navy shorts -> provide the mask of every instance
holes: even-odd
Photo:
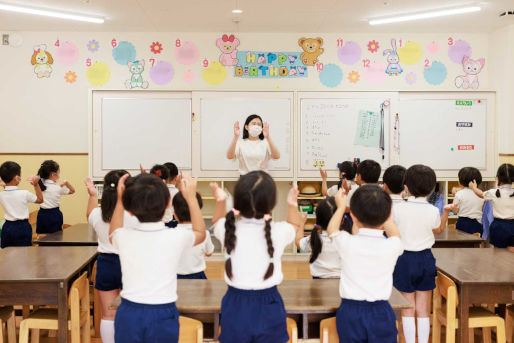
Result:
[[[221,334],[219,338],[220,343],[284,343],[288,342],[289,338],[286,321],[286,312],[282,298],[276,286],[271,288],[260,290],[243,290],[235,288],[229,286],[228,290],[222,300],[221,311]]]
[[[480,233],[481,236],[483,232],[483,226],[478,220],[466,217],[459,217],[456,223],[456,229],[470,234],[479,233]]]
[[[63,215],[59,208],[45,209],[41,208],[38,212],[37,218],[36,233],[41,234],[47,234],[54,233],[58,231],[62,231],[63,221]]]
[[[344,343],[397,343],[397,338],[396,318],[393,310],[388,301],[378,301],[372,302],[343,299],[336,315],[336,322],[339,338],[339,342]]]
[[[32,246],[32,228],[27,219],[23,220],[11,221],[6,220],[2,228],[1,237],[1,248],[4,248],[12,246]]]
[[[501,248],[506,248],[510,246],[514,246],[514,219],[510,219],[510,220],[494,218],[494,219],[490,227],[490,236],[489,234],[490,243],[496,247]]]
[[[108,254],[102,253],[98,255],[97,262],[97,272],[95,284],[95,289],[102,291],[109,291],[113,290],[122,289],[122,277],[120,261],[118,254]]]
[[[206,275],[205,275],[204,271],[201,271],[201,272],[190,274],[177,274],[177,279],[207,279]]]
[[[122,298],[122,302],[116,313],[114,325],[115,325],[115,343],[177,343],[179,335],[179,313],[174,303],[158,305],[143,304],[132,302]]]
[[[417,291],[429,291],[435,289],[436,268],[435,259],[430,248],[419,252],[406,251],[398,258],[393,275],[393,286],[401,292],[410,293]]]

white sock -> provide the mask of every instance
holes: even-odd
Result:
[[[100,333],[102,341],[102,343],[115,343],[114,336],[114,321],[112,320],[106,320],[102,319],[100,325]]]
[[[406,343],[416,343],[416,333],[415,318],[413,317],[402,317],[403,334],[404,334],[405,339]]]
[[[418,343],[428,343],[429,339],[430,331],[430,319],[428,318],[417,318],[417,323],[418,339]]]

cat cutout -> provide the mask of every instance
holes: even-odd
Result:
[[[472,89],[477,89],[479,86],[479,82],[478,75],[484,67],[485,63],[485,59],[483,58],[476,60],[471,59],[467,56],[464,56],[462,63],[465,75],[458,76],[455,80],[455,86],[458,88],[467,89],[471,88]]]
[[[139,61],[129,62],[128,64],[129,70],[131,74],[131,80],[126,80],[125,85],[127,89],[141,88],[144,89],[148,88],[149,82],[143,80],[142,74],[144,70],[145,62],[144,60],[137,60]]]

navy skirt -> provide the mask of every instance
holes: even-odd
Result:
[[[483,234],[483,226],[478,220],[466,217],[459,217],[456,223],[456,229],[471,234],[478,233]]]
[[[41,234],[48,234],[57,232],[62,230],[63,222],[63,215],[59,208],[45,209],[41,208],[38,212],[37,218],[36,233]]]
[[[506,248],[510,246],[514,246],[514,219],[502,219],[494,218],[494,219],[490,227],[490,233],[489,237],[490,239],[490,243],[496,247],[501,248]]]
[[[4,248],[14,246],[32,246],[32,228],[27,219],[24,220],[10,221],[5,222],[2,228],[1,237],[1,248]]]

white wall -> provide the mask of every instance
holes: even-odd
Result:
[[[489,57],[489,39],[499,46],[495,48],[504,51],[505,42],[514,32],[514,28],[509,28],[502,45],[492,36],[485,34],[401,34],[397,35],[355,34],[244,34],[236,35],[241,41],[240,50],[290,52],[299,51],[298,37],[323,37],[325,52],[319,59],[325,64],[334,63],[341,67],[344,73],[342,82],[337,88],[327,88],[320,82],[318,72],[311,66],[308,71],[309,78],[283,79],[238,79],[233,76],[233,67],[227,67],[227,78],[220,86],[211,86],[202,79],[202,60],[218,61],[219,51],[215,43],[221,34],[213,33],[97,33],[17,32],[23,39],[23,44],[18,47],[0,46],[0,73],[3,77],[0,86],[0,114],[3,126],[0,136],[0,152],[88,152],[88,93],[93,87],[86,81],[86,58],[107,63],[110,67],[111,77],[103,89],[124,89],[124,83],[130,76],[127,66],[117,65],[112,56],[111,40],[115,37],[118,42],[125,40],[132,42],[136,46],[138,58],[170,61],[176,71],[173,81],[164,87],[151,82],[149,89],[200,90],[285,90],[330,90],[363,91],[388,90],[457,91],[453,79],[462,73],[461,65],[451,62],[448,56],[448,37],[469,41],[473,49],[473,58],[486,57],[486,66],[480,75],[480,90],[489,90],[494,87],[499,87],[506,92],[510,91],[511,96],[506,99],[500,110],[508,109],[507,99],[512,100],[513,83],[496,85],[498,80],[505,80],[501,70],[494,69],[498,75],[490,76],[493,67]],[[362,60],[351,66],[343,65],[337,57],[337,42],[339,38],[358,42],[362,50],[362,59],[386,61],[381,51],[390,48],[391,37],[404,42],[410,40],[418,42],[423,49],[422,59],[414,66],[404,66],[404,73],[397,77],[388,77],[384,83],[378,86],[368,83],[362,75],[364,70]],[[79,48],[79,58],[77,63],[69,68],[53,63],[53,73],[50,79],[36,79],[30,60],[34,45],[47,44],[50,52],[55,53],[54,43],[58,38],[60,42],[73,41]],[[180,65],[174,57],[174,45],[177,37],[184,41],[192,41],[199,47],[200,60],[192,66]],[[443,84],[436,86],[428,84],[423,77],[425,59],[442,61],[448,69],[448,76]],[[150,45],[154,40],[163,43],[164,51],[158,56],[150,52]],[[100,42],[100,50],[94,53],[88,52],[86,45],[92,38]],[[183,82],[182,74],[189,68],[196,74],[196,80],[191,83]],[[348,81],[347,76],[352,70],[361,73],[361,81],[353,85]],[[69,84],[64,81],[64,73],[73,70],[78,76],[77,82]],[[367,43],[374,39],[381,44],[377,54],[367,51]],[[440,46],[439,52],[434,55],[427,53],[427,44],[435,40]],[[505,135],[500,140],[505,151],[512,150],[513,140]],[[410,72],[417,73],[417,82],[413,85],[406,84],[405,75]],[[492,56],[507,63],[507,58],[503,53],[493,52]],[[148,80],[148,65],[143,75]],[[510,68],[510,74],[514,74],[514,68]],[[509,48],[512,53],[514,43]]]

